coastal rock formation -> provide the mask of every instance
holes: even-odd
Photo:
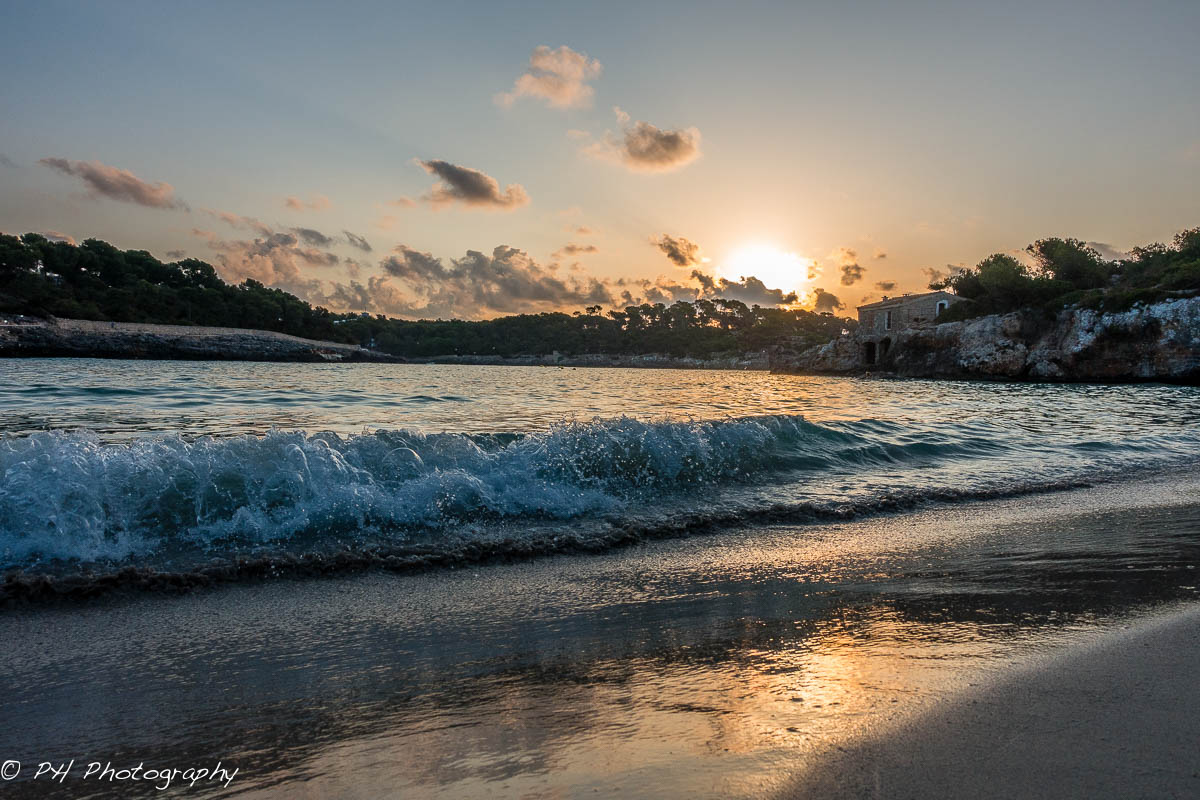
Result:
[[[400,360],[379,352],[348,344],[311,340],[271,331],[244,329],[126,323],[63,319],[45,320],[27,317],[0,318],[0,357],[26,356],[262,361],[301,362],[351,361],[396,361]]]
[[[798,352],[780,348],[771,355],[772,371],[827,374],[885,373],[903,377],[1067,381],[1117,381],[1158,380],[1200,383],[1200,296],[1135,306],[1128,311],[1109,313],[1078,307],[1066,308],[1050,319],[1032,310],[898,330],[873,364],[869,364],[861,342],[852,334],[826,344]]]

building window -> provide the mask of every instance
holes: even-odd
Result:
[[[945,311],[948,305],[947,301],[940,301],[937,303],[935,317],[939,315],[944,311]]]
[[[885,312],[885,316],[884,320],[885,324],[885,330],[890,330],[892,326],[892,312],[889,310]]]

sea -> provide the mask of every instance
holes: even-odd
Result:
[[[1200,390],[1191,386],[954,382],[773,375],[757,371],[23,359],[0,362],[0,566],[4,571],[0,661],[0,757],[26,766],[5,792],[38,797],[52,789],[33,764],[77,760],[67,796],[154,796],[149,781],[81,778],[88,762],[186,768],[220,763],[240,769],[232,783],[196,782],[188,795],[278,797],[785,797],[790,772],[826,748],[910,714],[1017,661],[1195,598],[1200,547]]]

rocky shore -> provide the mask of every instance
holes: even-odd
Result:
[[[60,319],[46,320],[28,317],[0,317],[0,357],[67,357],[305,362],[401,361],[386,354],[354,345],[305,339],[276,332],[249,329],[200,327]]]
[[[770,366],[774,372],[809,374],[849,374],[878,373],[903,377],[1080,382],[1091,381],[1164,381],[1200,384],[1200,296],[1135,306],[1126,312],[1106,313],[1078,307],[1066,308],[1050,319],[1032,310],[897,330],[873,360],[855,335],[844,336],[827,344],[799,351],[781,347],[771,353]]]

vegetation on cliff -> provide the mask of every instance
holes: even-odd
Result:
[[[1156,243],[1133,249],[1125,259],[1107,260],[1093,247],[1076,239],[1049,238],[1037,241],[1026,248],[1029,264],[1007,253],[992,254],[973,268],[956,270],[947,277],[931,282],[930,289],[949,289],[970,302],[955,303],[938,317],[939,321],[950,321],[993,314],[1000,314],[1031,307],[1054,313],[1068,305],[1107,311],[1123,311],[1138,303],[1147,304],[1175,297],[1190,296],[1200,292],[1200,227],[1178,232],[1170,245]]]
[[[340,314],[312,305],[288,293],[249,279],[237,286],[224,282],[210,264],[193,258],[164,264],[146,251],[124,250],[92,238],[77,246],[30,233],[20,237],[0,234],[0,312],[106,321],[249,328],[275,331],[313,339],[359,344],[399,356],[500,355],[563,353],[637,354],[656,353],[704,358],[719,353],[757,351],[787,336],[816,344],[830,340],[855,322],[809,311],[759,307],[724,299],[634,306],[604,314],[599,306],[567,313],[524,314],[483,321],[447,320],[406,321],[362,314]]]

